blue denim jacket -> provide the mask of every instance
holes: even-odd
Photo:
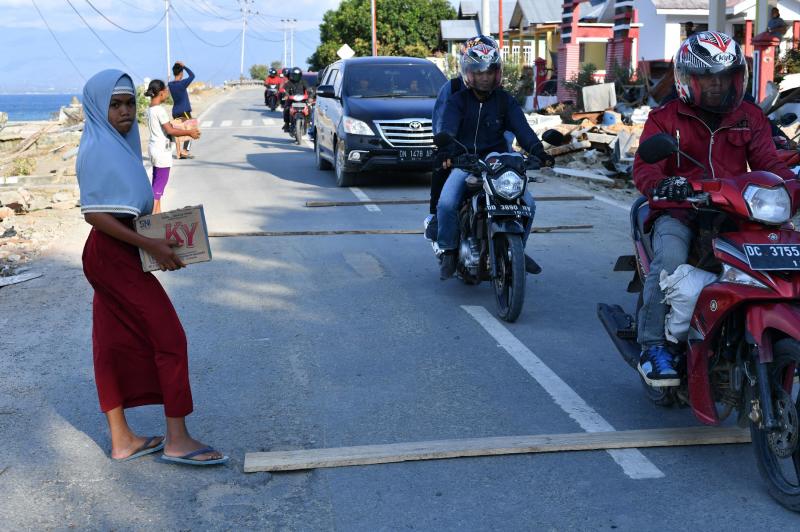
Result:
[[[493,151],[504,152],[509,149],[503,132],[509,131],[515,135],[520,146],[530,154],[542,153],[543,147],[539,139],[529,125],[520,106],[508,92],[496,89],[485,102],[480,102],[471,89],[462,89],[449,97],[445,106],[440,130],[452,135],[472,152],[482,157]],[[505,121],[500,119],[499,98],[507,98]]]

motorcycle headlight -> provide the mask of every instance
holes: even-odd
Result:
[[[519,175],[512,171],[506,171],[498,177],[493,180],[493,187],[496,193],[506,199],[511,200],[521,195],[524,187],[524,181]]]
[[[767,289],[768,287],[750,275],[736,268],[722,262],[723,270],[719,277],[720,282],[739,284]]]
[[[374,134],[372,130],[365,122],[358,120],[345,116],[343,120],[343,125],[345,132],[349,134],[362,135],[373,136]]]
[[[755,220],[771,224],[780,224],[789,220],[791,211],[791,203],[787,190],[782,186],[771,188],[766,188],[754,185],[749,185],[745,190],[743,196],[747,204],[750,211],[751,217]]]

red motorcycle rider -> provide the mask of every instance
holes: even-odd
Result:
[[[686,263],[695,228],[695,212],[685,200],[692,192],[691,182],[707,178],[742,175],[750,169],[771,172],[785,179],[792,179],[796,177],[779,158],[773,141],[770,123],[759,106],[742,100],[748,78],[747,63],[739,45],[728,35],[717,32],[700,32],[686,39],[676,54],[674,62],[675,82],[679,98],[651,112],[645,125],[641,141],[659,133],[667,133],[676,139],[682,152],[707,166],[711,175],[705,175],[700,167],[678,154],[656,164],[647,164],[637,155],[634,165],[634,182],[639,191],[649,199],[651,213],[647,224],[652,230],[654,256],[650,270],[644,282],[643,303],[638,316],[638,342],[642,348],[638,370],[648,385],[657,387],[677,386],[680,382],[671,353],[666,349],[664,326],[666,311],[659,279],[662,269],[671,275],[680,264]]]

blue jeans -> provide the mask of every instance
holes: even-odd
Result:
[[[439,248],[443,250],[456,250],[459,243],[459,229],[458,212],[466,190],[466,177],[470,174],[460,169],[453,169],[442,190],[437,207],[438,236],[437,240]],[[530,233],[536,208],[534,199],[527,188],[523,197],[524,203],[531,207],[531,217],[527,220],[523,237],[523,247],[526,242]]]
[[[679,265],[686,263],[692,238],[692,230],[684,224],[664,213],[655,220],[652,232],[652,246],[654,256],[648,273],[644,282],[643,293],[643,304],[638,314],[638,343],[645,349],[652,346],[665,344],[665,321],[667,309],[667,305],[663,303],[664,295],[659,285],[660,272],[664,270],[669,274],[673,273]]]

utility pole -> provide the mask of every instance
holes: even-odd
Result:
[[[481,34],[488,36],[490,36],[491,32],[489,0],[482,0],[481,17],[480,16],[481,28]]]
[[[294,26],[297,21],[296,19],[291,19],[290,26],[290,36],[291,52],[290,56],[292,68],[295,66],[294,51]]]
[[[499,31],[499,46],[501,53],[501,57],[504,44],[503,25],[503,0],[498,0],[498,19],[499,25],[498,29]]]
[[[169,13],[170,7],[169,0],[165,0],[165,17],[166,39],[166,54],[167,72],[166,81],[169,82],[170,80],[171,69],[170,50],[170,36],[169,17]]]
[[[282,61],[283,68],[287,68],[287,19],[281,19],[281,21],[283,28],[283,63]]]
[[[248,4],[252,4],[252,0],[240,0],[241,9],[242,15],[242,25],[241,48],[240,73],[240,80],[244,78],[244,62],[245,46],[245,42],[247,23],[247,18],[250,13],[251,15]]]
[[[376,0],[371,0],[371,18],[372,40],[372,55],[377,57],[378,53],[377,45],[376,28]]]

